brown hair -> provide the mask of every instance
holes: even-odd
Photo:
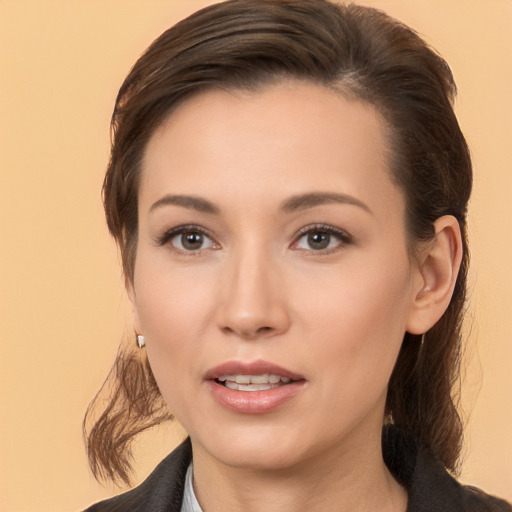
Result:
[[[119,245],[126,279],[132,281],[136,253],[138,226],[137,198],[141,159],[149,138],[180,101],[210,87],[254,90],[284,78],[313,82],[336,88],[344,94],[372,104],[382,113],[391,130],[391,167],[393,178],[405,194],[408,234],[411,242],[433,238],[433,221],[444,215],[453,215],[458,221],[462,232],[464,256],[450,305],[443,316],[423,338],[406,333],[389,385],[386,408],[388,418],[432,450],[448,469],[455,470],[462,443],[462,425],[456,408],[461,346],[461,324],[464,311],[468,257],[466,234],[466,209],[471,189],[472,175],[469,152],[453,111],[453,102],[456,90],[452,75],[446,62],[411,29],[377,10],[355,5],[338,5],[325,0],[230,0],[199,11],[162,34],[138,60],[120,89],[112,119],[112,150],[103,188],[105,212],[109,229]],[[90,464],[95,475],[129,482],[131,439],[141,431],[172,417],[163,402],[145,356],[137,353],[133,342],[133,349],[121,350],[104,388],[111,393],[105,408],[98,395],[89,408],[84,422]],[[88,427],[98,408],[99,419]]]

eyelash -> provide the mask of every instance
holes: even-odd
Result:
[[[157,238],[157,245],[162,246],[166,245],[174,238],[180,235],[187,233],[195,234],[199,234],[211,240],[216,247],[214,248],[220,247],[214,240],[212,236],[204,229],[199,226],[195,225],[181,225],[183,226],[178,226],[167,231],[161,236]],[[189,256],[193,256],[199,253],[203,249],[193,250],[183,250],[175,246],[172,248],[182,254]]]
[[[327,224],[314,224],[302,228],[296,235],[292,246],[296,246],[304,237],[313,233],[321,233],[336,237],[340,242],[334,247],[317,250],[311,249],[309,251],[316,255],[328,254],[339,250],[341,246],[353,243],[353,237],[346,231]],[[304,250],[308,250],[308,249],[301,249]]]
[[[335,252],[340,249],[340,245],[347,245],[353,243],[353,237],[344,230],[335,227],[331,225],[323,224],[316,224],[307,226],[298,231],[291,245],[292,248],[297,245],[304,237],[313,233],[319,233],[336,237],[340,242],[334,247],[316,250],[312,249],[303,249],[296,247],[299,250],[308,251],[316,255],[320,255]],[[215,242],[212,236],[202,227],[195,225],[178,226],[167,231],[161,236],[157,238],[157,245],[163,246],[169,243],[173,238],[186,233],[196,233],[208,238],[216,248],[220,248],[219,244]],[[188,256],[192,256],[197,254],[204,249],[192,250],[183,250],[173,245],[173,249]]]

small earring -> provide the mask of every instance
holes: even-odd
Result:
[[[137,343],[139,347],[139,348],[143,348],[145,345],[145,339],[143,335],[137,335]]]

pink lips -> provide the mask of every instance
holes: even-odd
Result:
[[[247,414],[263,414],[273,411],[295,396],[303,387],[305,383],[304,377],[272,363],[261,360],[249,363],[237,361],[229,361],[213,368],[206,373],[205,377],[206,383],[215,400],[228,409],[238,413]],[[291,380],[290,382],[271,389],[258,391],[244,391],[229,389],[217,380],[220,376],[233,375],[261,375],[263,374],[277,375]]]

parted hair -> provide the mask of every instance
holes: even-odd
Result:
[[[457,409],[460,376],[461,328],[465,306],[468,262],[466,212],[472,184],[471,158],[452,107],[457,88],[447,64],[414,30],[376,9],[354,5],[337,4],[326,0],[229,0],[200,10],[161,34],[137,61],[119,90],[111,122],[112,143],[111,154],[104,182],[103,197],[108,228],[119,246],[126,282],[132,282],[136,257],[138,234],[138,191],[143,153],[151,136],[177,105],[193,95],[212,88],[257,91],[276,82],[290,79],[324,85],[351,99],[369,103],[382,114],[390,133],[389,166],[392,178],[405,196],[407,236],[411,252],[418,241],[432,240],[436,218],[452,214],[458,221],[462,233],[463,259],[450,304],[441,319],[423,337],[406,333],[388,388],[385,419],[411,433],[441,460],[446,468],[456,473],[462,442],[462,425]],[[139,432],[172,418],[154,380],[145,352],[137,350],[134,344],[120,349],[109,376],[89,407],[83,424],[90,464],[95,477],[130,483],[131,442]]]

